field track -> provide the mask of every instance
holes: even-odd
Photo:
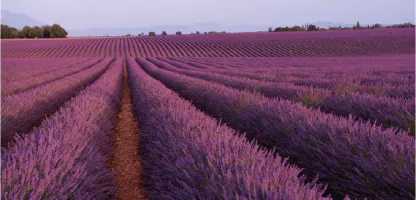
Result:
[[[116,194],[117,199],[122,200],[141,199],[145,199],[145,192],[141,184],[141,173],[144,169],[141,165],[141,157],[139,145],[140,141],[139,134],[137,134],[138,130],[138,123],[133,114],[130,89],[128,83],[128,78],[126,66],[123,63],[123,83],[121,97],[121,109],[117,116],[116,132],[112,139],[112,150],[110,162],[110,168],[117,174],[115,181],[118,187]]]

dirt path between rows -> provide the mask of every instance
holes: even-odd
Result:
[[[126,200],[147,199],[144,188],[141,185],[141,178],[140,176],[143,169],[141,165],[141,160],[139,152],[139,146],[138,123],[134,117],[133,112],[129,86],[128,85],[128,80],[126,67],[124,63],[124,76],[121,100],[121,109],[117,116],[116,132],[112,141],[112,154],[110,162],[110,167],[116,175],[115,180],[117,187],[116,198],[120,200]]]

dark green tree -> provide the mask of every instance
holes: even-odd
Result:
[[[292,31],[302,31],[302,28],[299,26],[293,26],[292,29]]]
[[[282,27],[276,27],[274,30],[274,32],[279,32],[283,31]]]
[[[30,31],[30,38],[43,38],[44,34],[43,35],[43,30],[42,28],[38,26],[35,26],[31,28]]]
[[[167,35],[166,31],[162,31],[162,36],[166,36]]]
[[[176,34],[177,35],[182,35],[181,31],[177,31]]]
[[[50,28],[50,34],[51,38],[66,38],[67,34],[68,35],[67,31],[58,24],[53,24]]]
[[[54,26],[45,25],[41,27],[37,26],[32,27],[28,26],[24,26],[23,29],[19,30],[13,27],[9,27],[8,25],[1,24],[1,38],[51,38],[55,37],[56,38],[63,38],[67,36],[68,34],[60,25],[56,24],[52,25]]]
[[[307,31],[318,31],[319,30],[315,25],[311,24],[309,26],[308,24]]]
[[[9,30],[11,30],[11,37],[9,38],[18,38],[19,34],[19,30],[13,27],[9,27]]]
[[[296,25],[292,27],[287,26],[285,27],[280,27],[280,26],[275,28],[274,31],[275,32],[291,31],[295,32],[298,31],[302,31],[309,30],[309,27],[312,32],[312,30],[316,31],[320,29],[314,25],[310,26],[311,25],[305,25],[307,26],[303,25],[301,26]]]
[[[148,35],[151,36],[156,36],[156,33],[154,32],[149,32]]]
[[[19,38],[31,38],[31,27],[29,26],[24,26],[23,28],[19,33]]]
[[[43,25],[45,26],[42,26],[43,32],[43,38],[51,38],[51,26],[47,25]]]
[[[5,25],[1,24],[1,38],[3,39],[12,38],[12,32],[11,27],[10,27],[7,25]]]
[[[361,26],[359,22],[357,21],[356,25],[352,27],[354,28],[352,29],[358,30],[356,29],[361,29]]]
[[[200,34],[200,32],[198,31],[196,31],[196,34]]]

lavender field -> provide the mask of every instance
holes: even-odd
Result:
[[[2,40],[1,58],[1,173],[1,199],[312,199],[415,199],[415,29],[373,29],[372,30],[202,35],[118,37],[47,40]],[[121,134],[129,128],[134,134],[124,139]],[[125,165],[125,171],[118,171],[119,167]],[[127,151],[117,150],[117,144]],[[116,158],[130,154],[120,161]]]
[[[162,37],[117,37],[51,40],[23,40],[2,42],[2,57],[22,58],[35,57],[104,57],[108,56],[151,57],[283,57],[304,56],[308,57],[349,56],[403,54],[415,54],[415,36],[414,29],[380,29],[378,30],[323,31],[318,32],[248,33],[222,34],[214,35],[170,35]]]

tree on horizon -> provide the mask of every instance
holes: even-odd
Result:
[[[358,20],[356,24],[353,28],[354,29],[361,29],[361,26]]]

